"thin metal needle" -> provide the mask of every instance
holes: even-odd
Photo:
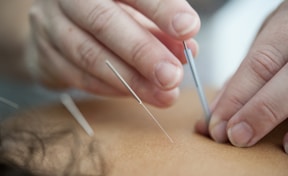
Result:
[[[162,126],[159,122],[155,117],[143,103],[142,101],[133,90],[124,79],[111,63],[107,60],[105,62],[107,65],[119,79],[125,86],[133,96],[144,109],[148,114],[151,119],[152,117],[152,119],[162,131],[172,144],[173,143],[174,143],[173,139],[171,138],[167,132]]]
[[[1,102],[15,109],[18,109],[19,107],[17,104],[9,100],[2,97],[0,97],[0,102]]]
[[[63,104],[76,120],[89,136],[93,136],[94,135],[94,131],[93,130],[84,117],[80,111],[77,107],[72,98],[67,94],[62,94],[60,97]]]
[[[201,104],[205,114],[205,118],[207,123],[209,123],[211,116],[211,112],[208,105],[207,100],[202,87],[198,74],[195,64],[191,49],[188,48],[184,40],[183,42],[184,48],[184,52],[190,68],[195,84],[199,98],[200,98]]]

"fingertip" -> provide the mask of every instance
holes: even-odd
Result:
[[[197,133],[201,134],[205,136],[209,136],[209,132],[207,122],[206,123],[205,119],[202,118],[202,119],[196,122],[195,129],[196,133]]]
[[[195,13],[183,12],[179,12],[181,13],[177,13],[173,18],[172,23],[173,29],[177,38],[182,39],[186,39],[195,35],[199,32],[201,24],[199,16]]]
[[[234,125],[227,130],[228,136],[228,137],[230,141],[234,146],[241,147],[247,147],[252,145],[251,142],[252,139],[254,135],[254,132],[251,126],[246,122],[243,122],[243,121]]]
[[[224,143],[228,141],[228,138],[226,130],[227,126],[227,121],[224,121],[217,117],[213,116],[212,116],[209,127],[210,134],[212,138],[213,139],[217,142],[220,143]]]
[[[123,0],[129,4],[147,17],[157,25],[161,29],[174,38],[180,40],[186,40],[197,34],[201,25],[200,19],[197,13],[190,5],[187,1],[177,1],[173,0],[157,1],[131,1]]]
[[[155,76],[157,85],[161,88],[167,90],[172,89],[179,85],[183,77],[183,69],[179,61],[179,65],[176,65],[172,63],[168,62],[161,62],[157,64],[155,68]]]

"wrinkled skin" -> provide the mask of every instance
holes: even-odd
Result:
[[[148,107],[175,142],[171,143],[168,139],[142,108],[133,98],[125,99],[95,100],[84,100],[75,102],[94,131],[94,136],[89,136],[63,106],[55,104],[44,107],[37,107],[15,115],[0,124],[1,131],[0,136],[0,162],[10,161],[9,163],[27,169],[37,175],[82,176],[94,176],[98,175],[117,176],[121,175],[130,176],[145,176],[149,175],[162,176],[181,176],[194,175],[209,176],[213,175],[230,176],[253,176],[257,175],[266,176],[276,175],[281,176],[287,176],[288,170],[288,158],[280,146],[282,137],[288,126],[288,120],[280,126],[253,148],[246,149],[238,148],[228,144],[220,144],[194,132],[193,128],[195,123],[202,113],[201,105],[198,100],[196,91],[182,91],[179,100],[171,108],[163,109]],[[214,96],[213,92],[207,91],[207,98]]]
[[[182,43],[185,39],[195,55],[197,51],[197,44],[192,38],[200,29],[200,20],[198,15],[185,0],[123,0],[119,1],[105,0],[89,0],[84,3],[80,0],[36,0],[30,10],[31,38],[26,58],[26,62],[31,75],[38,81],[53,88],[62,88],[72,87],[77,88],[101,95],[125,95],[129,93],[105,64],[105,60],[110,60],[140,97],[145,101],[155,106],[164,107],[171,105],[178,96],[178,88],[183,76],[182,63],[185,63]]]
[[[213,139],[218,142],[226,142],[228,139],[234,145],[240,147],[247,147],[252,146],[256,143],[273,129],[287,118],[288,114],[288,108],[287,104],[288,98],[287,90],[288,86],[287,80],[288,76],[288,67],[287,63],[288,57],[288,51],[286,46],[288,45],[288,18],[287,14],[288,6],[288,2],[284,1],[266,20],[259,32],[246,57],[237,71],[224,87],[212,105],[213,114],[208,128],[198,123],[197,129],[203,133],[208,133],[208,129]],[[284,145],[288,153],[288,134],[284,139]]]

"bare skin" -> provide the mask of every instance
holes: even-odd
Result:
[[[268,176],[273,175],[286,176],[288,172],[288,158],[281,147],[281,139],[287,127],[288,123],[284,124],[254,147],[247,149],[236,148],[229,144],[217,144],[210,139],[193,132],[194,125],[202,113],[197,97],[196,92],[186,91],[181,94],[180,99],[174,106],[166,110],[149,107],[174,140],[173,145],[158,128],[147,116],[146,112],[132,99],[123,99],[98,101],[94,100],[77,102],[78,106],[95,131],[94,137],[89,137],[62,105],[56,105],[48,107],[36,108],[25,113],[21,113],[1,124],[1,139],[0,154],[4,152],[9,160],[21,165],[29,158],[29,164],[24,166],[41,175],[48,172],[52,175],[64,173],[68,166],[75,169],[76,175],[127,175],[164,175],[201,175],[205,176],[216,175],[228,176],[233,175],[259,175]],[[30,139],[27,131],[38,136],[43,142],[45,146],[45,156],[34,140],[35,151],[31,158],[28,152]],[[7,138],[2,137],[7,136],[12,136],[17,140],[13,142]],[[71,166],[71,159],[77,160]],[[13,135],[17,131],[21,132]]]
[[[0,36],[5,38],[7,32],[14,32],[12,39],[21,46],[19,50],[13,50],[12,57],[8,59],[0,55],[1,59],[0,69],[6,76],[7,72],[23,76],[27,76],[54,88],[63,88],[72,87],[103,95],[128,95],[127,91],[111,72],[105,68],[104,60],[109,59],[114,63],[140,97],[145,101],[153,105],[161,107],[167,107],[173,104],[179,94],[178,86],[182,79],[184,58],[181,40],[189,39],[197,33],[200,27],[200,21],[196,12],[190,7],[186,1],[165,0],[131,1],[127,0],[113,1],[90,0],[83,4],[80,0],[35,0],[30,12],[30,29],[27,18],[28,10],[32,1],[21,1],[23,6],[15,6],[16,1],[3,2],[0,7],[2,13],[7,14],[1,16],[0,23],[9,22],[5,17],[10,16],[16,21],[15,26],[0,31]],[[209,133],[216,142],[225,142],[229,140],[233,145],[240,147],[249,147],[255,144],[288,117],[288,111],[286,105],[288,98],[286,92],[286,78],[288,53],[285,47],[287,42],[287,14],[288,2],[284,1],[282,5],[266,20],[247,56],[235,74],[220,94],[219,99],[214,102],[213,115],[208,127],[198,127],[202,133]],[[187,41],[193,52],[197,54],[197,45],[193,39]],[[21,55],[24,49],[23,45],[28,37],[27,31],[31,32],[25,56]],[[19,13],[12,13],[6,10],[8,6],[19,9]],[[288,133],[283,140],[288,154]],[[180,18],[179,14],[187,14]],[[24,31],[17,31],[22,27]]]
[[[40,82],[50,88],[78,88],[98,95],[125,96],[129,94],[116,79],[112,73],[105,69],[105,60],[108,59],[115,64],[133,88],[143,100],[155,106],[166,107],[172,104],[178,96],[178,88],[183,76],[182,63],[185,63],[183,51],[182,40],[186,40],[189,46],[197,55],[197,44],[192,38],[200,29],[200,20],[198,15],[185,0],[135,1],[124,0],[116,1],[89,0],[84,3],[78,0],[53,0],[49,1],[43,0],[25,0],[18,3],[13,1],[2,3],[1,7],[20,12],[12,14],[8,12],[0,21],[13,23],[17,26],[13,30],[26,33],[17,42],[21,41],[21,55],[11,61],[11,58],[4,58],[0,60],[6,71],[4,75],[10,75],[18,72],[20,76]],[[10,16],[15,16],[21,20],[11,20]],[[15,68],[16,64],[20,66]]]
[[[286,47],[288,39],[287,31],[288,27],[288,17],[286,14],[288,7],[288,1],[284,1],[276,11],[268,17],[258,34],[246,57],[235,74],[219,94],[219,98],[214,102],[213,113],[208,129],[213,139],[218,142],[226,142],[228,139],[234,145],[240,147],[249,147],[254,145],[261,139],[277,126],[287,119],[288,115],[288,110],[287,106],[288,96],[286,92],[288,86],[287,82],[288,68],[287,62],[288,58],[288,53]],[[284,140],[284,145],[288,152],[288,143],[287,136]]]
[[[196,34],[200,27],[200,20],[197,14],[185,0],[161,0],[157,1],[151,0],[140,0],[132,1],[128,0],[114,1],[91,0],[84,2],[77,0],[36,0],[30,11],[31,31],[31,42],[26,59],[31,75],[37,80],[48,86],[56,88],[73,87],[101,95],[128,95],[127,90],[117,81],[113,74],[105,66],[105,60],[109,60],[116,65],[132,87],[144,101],[157,106],[167,107],[173,103],[178,96],[178,88],[183,76],[183,70],[181,62],[184,63],[183,47],[181,41],[186,39],[195,54],[197,49],[195,41],[189,39]]]

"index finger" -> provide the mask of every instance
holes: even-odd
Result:
[[[133,7],[137,9],[145,15],[155,23],[159,27],[164,31],[170,35],[178,39],[185,40],[193,36],[199,31],[200,27],[200,19],[196,11],[190,7],[189,3],[185,0],[120,0],[123,2],[128,4]]]
[[[61,7],[69,18],[75,23],[90,33],[99,41],[122,59],[128,64],[135,68],[142,76],[149,80],[162,89],[170,90],[178,86],[183,76],[183,69],[181,64],[177,58],[154,36],[133,19],[126,13],[113,1],[107,0],[108,1],[96,0],[87,0],[84,2],[77,0],[60,0]]]

